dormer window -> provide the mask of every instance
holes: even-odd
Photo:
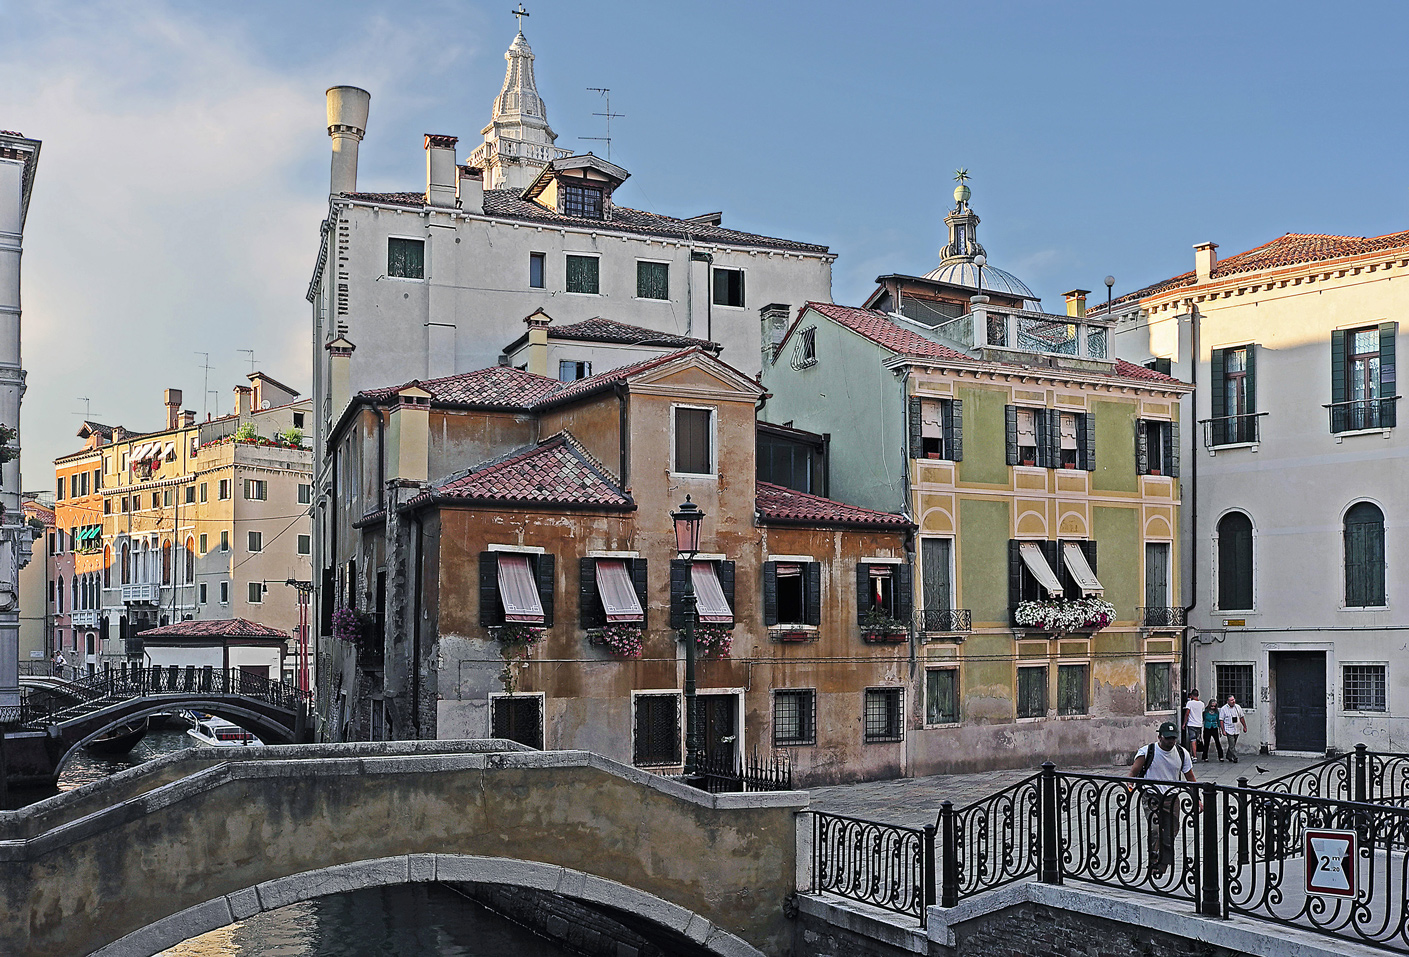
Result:
[[[561,184],[562,211],[565,215],[590,219],[603,219],[603,189],[596,187]]]

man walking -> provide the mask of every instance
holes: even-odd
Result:
[[[1247,730],[1244,710],[1238,705],[1234,694],[1229,694],[1225,705],[1218,709],[1218,713],[1227,743],[1227,757],[1230,762],[1237,762],[1236,747],[1240,732],[1245,734]]]
[[[1157,880],[1175,863],[1174,847],[1177,830],[1175,811],[1182,789],[1156,785],[1143,795],[1149,824],[1148,839],[1151,878]],[[1180,731],[1175,723],[1166,721],[1160,725],[1158,742],[1142,747],[1137,753],[1128,774],[1130,778],[1170,782],[1184,780],[1195,782],[1190,754],[1176,742]]]
[[[1206,705],[1199,699],[1199,691],[1195,688],[1190,691],[1184,707],[1184,724],[1185,740],[1191,754],[1191,760],[1197,760],[1198,754],[1198,745],[1203,733],[1203,716]],[[1207,752],[1205,752],[1205,761],[1207,761]]]

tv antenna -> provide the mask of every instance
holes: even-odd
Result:
[[[208,417],[209,412],[208,407],[208,373],[213,368],[209,363],[209,352],[195,352],[194,354],[201,355],[203,359],[204,378],[203,383],[203,413]]]
[[[85,421],[89,421],[91,418],[91,399],[88,397],[76,397],[79,401],[83,401],[85,404],[85,409],[82,414]],[[81,414],[76,412],[74,414]]]
[[[610,104],[610,88],[586,88],[591,92],[597,92],[604,97],[606,113],[592,113],[593,116],[605,117],[606,123],[606,137],[579,137],[579,139],[595,141],[602,141],[606,143],[607,154],[606,159],[611,162],[611,122],[613,118],[624,118],[625,114],[617,114],[612,112]]]
[[[255,373],[256,369],[255,349],[238,349],[234,351],[248,354],[251,367],[251,373]]]

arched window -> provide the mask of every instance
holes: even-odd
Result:
[[[185,548],[185,566],[184,583],[189,584],[194,583],[194,557],[195,543],[192,537],[187,538]]]
[[[1358,502],[1345,513],[1344,529],[1345,605],[1352,607],[1376,607],[1385,605],[1385,542],[1383,513],[1379,507],[1369,502]]]
[[[71,609],[78,610],[80,606],[79,602],[80,594],[80,581],[77,575],[71,581]]]
[[[169,586],[172,582],[172,544],[168,539],[162,542],[161,551],[162,573],[162,584]]]
[[[124,541],[122,546],[121,563],[121,584],[127,584],[131,583],[131,551],[130,542]]]
[[[63,577],[59,576],[57,580],[56,599],[57,602],[56,611],[61,614],[64,610],[65,583]]]
[[[1218,553],[1217,601],[1219,610],[1252,610],[1253,603],[1253,530],[1250,518],[1242,512],[1231,512],[1220,520],[1217,527]]]
[[[103,555],[103,584],[104,588],[111,587],[112,563],[112,549],[105,545]]]

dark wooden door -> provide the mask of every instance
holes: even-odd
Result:
[[[1276,746],[1278,750],[1324,752],[1326,747],[1326,657],[1324,652],[1282,652],[1276,654]]]
[[[737,765],[737,696],[732,694],[700,695],[698,703],[701,724],[700,731],[706,763],[710,768],[727,768],[732,771]]]

